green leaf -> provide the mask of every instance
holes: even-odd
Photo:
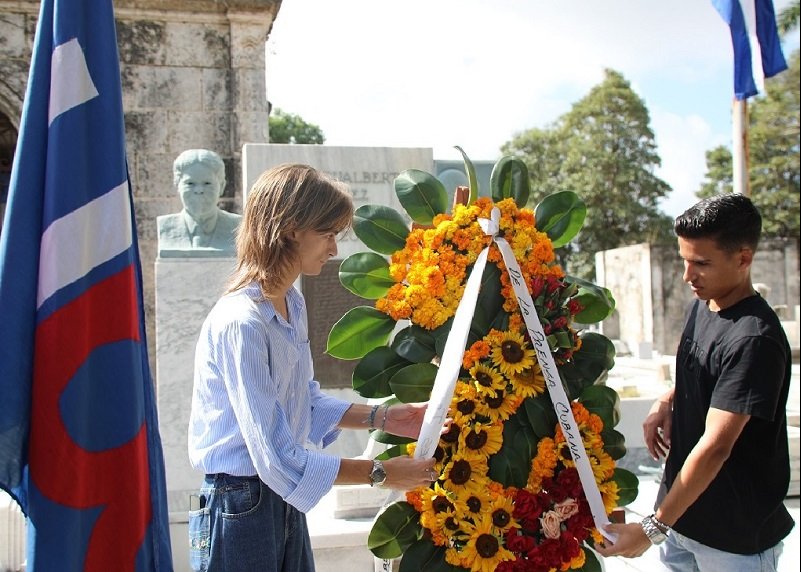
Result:
[[[493,264],[487,264],[483,273],[480,287],[478,300],[471,325],[471,330],[480,333],[480,338],[488,333],[493,322],[503,307],[504,299],[501,293],[501,271],[497,265]]]
[[[635,500],[638,495],[638,490],[639,480],[637,476],[631,472],[625,469],[617,467],[614,471],[613,479],[617,484],[619,497],[618,502],[618,506],[626,506]]]
[[[370,432],[370,437],[379,443],[391,445],[404,445],[415,441],[415,439],[395,435],[379,430],[374,430]]]
[[[400,563],[399,572],[465,572],[464,568],[452,566],[445,561],[445,548],[434,545],[430,538],[424,537],[411,545],[405,552]]]
[[[524,400],[523,406],[528,424],[538,438],[542,438],[548,436],[553,436],[557,422],[557,418],[551,401],[547,394],[542,394],[535,397],[530,397]]]
[[[585,561],[584,565],[576,570],[579,572],[603,572],[604,569],[595,554],[590,548],[582,547],[585,553]]]
[[[516,204],[520,209],[526,206],[530,192],[530,184],[527,167],[521,159],[511,156],[504,156],[494,165],[490,179],[491,194],[493,201],[497,202],[510,197],[514,199]]]
[[[448,196],[444,185],[434,176],[424,171],[415,169],[409,169],[399,174],[394,181],[395,192],[401,204],[414,222],[425,225],[431,225],[435,216],[447,212],[448,206]]]
[[[353,221],[353,230],[357,237],[369,248],[379,253],[389,255],[400,249],[404,248],[409,231],[405,221],[397,211],[387,206],[367,204],[360,207],[354,212]]]
[[[521,488],[526,485],[531,466],[531,461],[536,455],[537,451],[538,437],[525,421],[521,419],[518,413],[511,417],[504,423],[503,432],[503,444],[500,450],[490,457],[488,474],[490,478],[506,486],[513,486]]]
[[[611,429],[619,423],[620,417],[620,399],[618,393],[613,389],[607,386],[601,385],[592,385],[584,389],[579,397],[579,401],[592,413],[597,414],[603,422],[605,429]]]
[[[574,317],[575,321],[584,324],[591,324],[599,322],[610,316],[614,310],[616,304],[611,292],[606,288],[575,276],[565,276],[565,283],[578,286],[578,292],[574,297],[584,308]]]
[[[353,254],[344,260],[340,266],[339,273],[339,280],[344,287],[357,296],[368,299],[377,299],[385,295],[396,282],[390,277],[388,261],[382,256],[372,252],[361,252]]]
[[[473,204],[478,197],[479,192],[476,172],[473,164],[463,149],[458,146],[454,146],[461,154],[464,160],[465,170],[468,177],[470,191],[469,195],[468,204]]]
[[[621,459],[626,454],[625,439],[624,435],[614,429],[606,428],[600,433],[604,443],[604,448],[609,455],[615,460]]]
[[[408,456],[408,452],[407,443],[398,444],[388,448],[380,454],[375,456],[375,459],[380,460],[386,460],[392,458],[403,456]]]
[[[421,529],[419,522],[419,514],[409,503],[401,501],[392,504],[378,516],[368,536],[368,548],[377,558],[392,559],[401,556],[410,545],[418,539]]]
[[[551,240],[555,249],[566,244],[576,236],[583,224],[586,214],[586,205],[573,191],[561,191],[545,197],[537,206],[535,210],[535,223],[538,230],[546,233]]]
[[[431,334],[435,340],[435,347],[436,355],[442,356],[444,352],[444,348],[454,320],[452,316],[443,324],[431,332]]]
[[[389,381],[390,386],[398,399],[404,403],[410,403],[428,401],[438,369],[437,366],[430,363],[418,363],[407,366],[398,371]]]
[[[435,339],[430,332],[419,326],[412,325],[398,332],[395,336],[392,342],[391,347],[398,355],[410,362],[417,363],[428,363],[436,356]]]
[[[394,374],[411,363],[397,355],[390,347],[383,345],[373,349],[365,355],[355,367],[352,377],[352,387],[361,396],[367,398],[377,398],[386,397],[393,394],[388,382]]]
[[[605,335],[594,332],[583,332],[580,336],[582,347],[573,354],[572,362],[577,370],[576,374],[584,387],[593,385],[603,373],[609,371],[614,367],[615,349],[613,343]]]
[[[358,306],[350,310],[335,323],[330,331],[327,343],[326,353],[334,357],[345,360],[361,358],[371,350],[379,346],[386,344],[391,333],[395,326],[395,320],[375,308],[366,306]]]

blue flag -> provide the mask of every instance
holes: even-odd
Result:
[[[28,516],[28,570],[84,570],[97,572],[172,569],[163,460],[145,338],[141,274],[126,157],[119,65],[112,0],[42,0],[0,245],[0,485],[14,496]]]
[[[712,0],[713,4],[730,28],[734,55],[734,91],[736,99],[743,100],[764,90],[764,79],[774,76],[787,68],[777,29],[774,8],[771,0]]]

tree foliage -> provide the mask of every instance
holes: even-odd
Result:
[[[306,122],[298,115],[285,112],[277,108],[271,112],[268,119],[269,131],[269,143],[297,144],[323,144],[325,140],[324,134],[319,126]]]
[[[670,192],[670,186],[653,173],[661,162],[656,150],[656,145],[647,108],[622,75],[614,70],[606,70],[604,79],[549,128],[529,130],[518,134],[502,147],[502,153],[519,156],[528,167],[532,190],[529,204],[537,204],[543,197],[561,189],[576,192],[587,205],[587,218],[578,238],[558,252],[560,261],[572,275],[594,278],[594,254],[599,251],[642,242],[661,243],[672,241],[672,219],[659,210],[658,202]]]
[[[749,104],[748,131],[749,161],[748,172],[752,199],[763,215],[763,235],[767,238],[798,238],[801,227],[799,209],[801,194],[799,176],[799,138],[801,134],[799,112],[801,101],[799,86],[799,52],[795,51],[789,59],[789,69],[766,81],[766,96],[752,99]],[[698,195],[704,197],[732,191],[732,153],[724,147],[718,147],[707,152],[707,173]]]
[[[800,14],[799,13],[799,0],[795,0],[782,9],[777,16],[777,21],[779,32],[782,34],[786,34],[798,27]]]

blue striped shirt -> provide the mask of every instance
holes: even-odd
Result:
[[[324,394],[315,380],[309,343],[305,302],[301,294],[292,287],[287,294],[288,322],[276,312],[271,302],[263,300],[258,286],[252,283],[248,288],[222,296],[204,321],[196,348],[194,382],[189,428],[189,455],[192,465],[206,473],[224,473],[240,476],[257,476],[287,502],[303,512],[308,512],[332,487],[340,466],[340,458],[316,450],[333,442],[339,434],[338,423],[351,404]]]

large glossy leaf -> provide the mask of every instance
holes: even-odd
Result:
[[[490,458],[488,475],[492,479],[506,486],[513,486],[521,488],[526,485],[531,466],[531,460],[536,456],[539,439],[525,421],[517,420],[517,414],[508,419],[504,424],[503,433],[503,444],[500,450]]]
[[[507,198],[513,198],[519,208],[525,207],[530,193],[530,185],[527,167],[521,159],[511,156],[504,156],[494,165],[490,179],[491,195],[495,203]]]
[[[535,223],[538,230],[546,233],[551,240],[555,249],[568,243],[580,230],[586,215],[586,206],[573,191],[561,191],[547,196],[537,206],[535,210]]]
[[[583,308],[574,318],[577,322],[584,324],[591,324],[599,322],[605,319],[611,315],[615,308],[615,301],[611,291],[606,288],[580,278],[572,276],[565,276],[566,283],[578,286],[578,292],[574,298],[581,304]]]
[[[475,330],[483,335],[489,332],[492,323],[497,317],[503,306],[504,299],[501,293],[501,282],[500,277],[501,271],[496,264],[487,264],[483,273],[480,288],[478,300],[471,325],[471,329]]]
[[[414,222],[425,225],[431,225],[435,216],[447,212],[448,206],[448,196],[444,185],[434,176],[424,171],[415,169],[409,169],[399,174],[394,181],[395,192],[401,204]]]
[[[444,352],[444,348],[453,323],[453,318],[450,318],[440,326],[431,332],[431,333],[435,340],[435,347],[436,355],[442,356]]]
[[[361,358],[371,350],[379,346],[386,344],[396,322],[389,316],[372,307],[364,306],[359,306],[350,310],[334,324],[329,334],[326,351],[331,356],[345,360]]]
[[[398,332],[395,336],[392,342],[391,347],[398,355],[407,360],[414,363],[429,363],[436,356],[435,340],[431,333],[427,330],[416,325],[412,325]]]
[[[339,280],[344,287],[357,296],[368,299],[377,299],[385,295],[396,282],[390,277],[388,261],[382,256],[372,252],[361,252],[353,254],[344,260],[340,266],[339,273]]]
[[[370,433],[371,438],[380,443],[390,445],[404,445],[415,441],[415,439],[399,436],[379,430],[375,430]]]
[[[462,148],[458,146],[454,146],[461,154],[463,158],[466,173],[468,177],[470,191],[469,196],[468,204],[473,204],[478,197],[479,193],[478,184],[475,168],[472,162]]]
[[[548,436],[552,436],[557,422],[557,418],[551,401],[547,394],[542,394],[538,396],[527,398],[523,403],[523,409],[525,413],[528,424],[538,438],[542,438]]]
[[[618,502],[618,506],[626,506],[635,500],[638,495],[638,490],[639,480],[637,476],[628,470],[617,467],[614,471],[613,479],[617,484],[619,497]]]
[[[412,363],[397,355],[390,347],[383,345],[373,349],[362,358],[355,368],[352,377],[352,388],[364,398],[376,398],[387,397],[393,393],[388,382],[394,374]]]
[[[605,429],[610,429],[614,427],[619,423],[620,417],[620,399],[618,393],[613,389],[607,386],[601,385],[593,385],[584,389],[579,397],[579,401],[592,413],[597,414],[603,422]]]
[[[369,248],[379,253],[389,255],[403,248],[409,232],[405,221],[397,211],[387,206],[367,204],[360,207],[354,212],[353,221],[353,229],[357,237]]]
[[[445,560],[445,548],[434,545],[430,538],[425,536],[411,545],[405,552],[400,563],[399,572],[465,572],[464,568],[458,568],[448,564]]]
[[[391,446],[378,455],[375,456],[375,459],[381,460],[385,460],[396,457],[405,456],[409,455],[407,444],[405,443]]]
[[[593,385],[601,375],[614,367],[615,349],[613,343],[605,335],[595,332],[583,332],[580,337],[582,344],[580,350],[573,354],[573,363],[577,369],[577,373],[582,381],[583,386]]]
[[[604,442],[604,448],[609,455],[615,460],[621,459],[626,454],[625,439],[624,435],[614,429],[606,428],[602,431],[601,436]]]
[[[378,516],[368,536],[368,548],[377,558],[392,559],[401,556],[408,547],[419,538],[421,528],[419,521],[419,514],[408,502],[395,502]]]
[[[430,363],[416,363],[401,369],[390,379],[389,384],[395,395],[401,402],[406,403],[422,402],[428,401],[438,369],[437,366]]]

